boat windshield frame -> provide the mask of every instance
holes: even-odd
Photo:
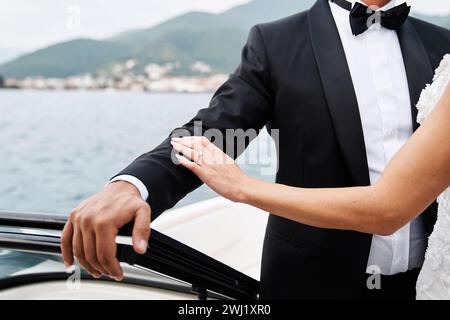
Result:
[[[190,285],[193,292],[197,293],[200,299],[215,298],[219,297],[244,300],[258,300],[260,293],[260,285],[258,281],[192,248],[153,229],[149,241],[149,246],[146,253],[142,255],[135,253],[129,241],[123,241],[131,236],[132,225],[130,224],[120,230],[116,241],[117,245],[117,257],[120,262],[149,270]],[[0,212],[0,227],[6,227],[5,231],[0,228],[0,248],[41,253],[61,254],[60,248],[61,232],[68,218],[62,215],[16,212]]]

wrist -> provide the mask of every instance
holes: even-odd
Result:
[[[141,197],[140,192],[138,188],[132,184],[126,181],[119,180],[117,181],[113,181],[106,185],[105,188],[106,190],[111,191],[117,193],[121,192],[126,193],[130,193],[131,195]]]
[[[255,185],[257,182],[257,180],[253,178],[246,175],[244,175],[244,176],[238,184],[237,188],[238,190],[236,197],[235,202],[244,203],[248,203],[251,196],[250,193],[252,189]]]

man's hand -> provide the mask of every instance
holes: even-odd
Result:
[[[150,233],[151,211],[150,206],[142,199],[137,188],[127,182],[119,181],[107,185],[103,190],[92,197],[84,201],[72,211],[62,233],[61,248],[65,265],[70,266],[74,264],[74,256],[79,262],[90,274],[97,278],[102,275],[106,275],[118,281],[122,280],[123,273],[115,254],[117,249],[115,239],[121,227],[133,221],[134,225],[132,236],[133,248],[138,254],[145,254]]]

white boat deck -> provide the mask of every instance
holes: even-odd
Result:
[[[259,280],[263,240],[268,217],[267,213],[247,205],[234,203],[222,198],[217,198],[169,211],[161,216],[151,224],[153,228],[228,265],[233,268]],[[68,279],[33,283],[26,285],[20,285],[0,292],[0,299],[63,299],[105,299],[109,300],[122,299],[149,299],[154,300],[165,299],[197,299],[196,295],[144,286],[121,283],[107,283],[85,279],[76,290],[68,288],[69,274]],[[65,267],[59,262],[50,260],[13,274],[17,276],[27,274],[53,272],[65,273]],[[124,265],[121,265],[136,277],[160,282],[170,280],[156,274]],[[118,237],[120,243],[131,243],[131,238]]]
[[[268,217],[267,213],[256,208],[243,204],[234,203],[223,198],[216,198],[166,212],[152,223],[153,228],[226,264],[254,278],[259,280],[263,240]]]

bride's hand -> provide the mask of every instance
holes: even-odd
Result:
[[[250,180],[234,161],[234,160],[218,148],[205,137],[185,137],[183,138],[173,138],[171,142],[173,148],[185,156],[176,155],[181,165],[195,173],[203,182],[220,195],[232,201],[241,202],[242,191],[246,183]]]

